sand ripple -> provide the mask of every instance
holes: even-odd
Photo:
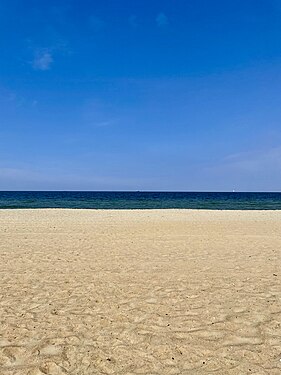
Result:
[[[276,375],[281,373],[281,212],[236,212],[168,210],[164,211],[0,210],[0,260],[1,270],[0,320],[0,375],[125,374],[220,374],[265,374]]]

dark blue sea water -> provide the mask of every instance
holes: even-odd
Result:
[[[22,192],[10,192],[0,191],[0,208],[68,208],[99,209],[167,209],[171,208],[200,209],[247,210],[274,210],[281,209],[281,193],[259,193],[199,192],[41,192],[28,191]]]

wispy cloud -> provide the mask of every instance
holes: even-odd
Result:
[[[96,123],[95,126],[98,127],[106,127],[111,125],[114,124],[114,121],[103,121]]]
[[[214,181],[214,185],[218,189],[232,189],[234,188],[240,191],[280,191],[281,181],[281,147],[273,147],[268,149],[247,151],[229,155],[218,161],[202,168],[206,179],[209,182]]]
[[[33,96],[28,94],[26,95],[22,95],[22,94],[12,90],[0,87],[0,105],[2,104],[3,107],[13,109],[25,107],[27,108],[30,107],[36,107],[38,103],[38,102]]]
[[[32,65],[35,70],[38,70],[45,71],[50,69],[52,64],[54,61],[53,56],[50,50],[42,50],[36,52],[33,60]]]
[[[162,12],[158,14],[156,18],[156,22],[157,26],[161,28],[162,27],[166,27],[169,23],[168,17]]]
[[[54,63],[55,59],[62,57],[67,57],[72,55],[72,51],[67,40],[66,40],[54,29],[50,27],[47,33],[47,40],[45,41],[43,46],[39,44],[32,39],[26,39],[25,41],[27,48],[33,56],[27,63],[35,70],[42,71],[46,71],[51,69]]]
[[[13,167],[2,167],[0,164],[0,175],[1,187],[4,190],[82,190],[133,190],[144,186],[145,183],[152,185],[152,184],[149,178],[118,176],[111,176],[107,174],[91,174],[89,170],[86,175],[80,172],[73,173],[73,171],[65,171],[65,166],[63,169],[59,168],[53,168],[35,169],[31,166]]]
[[[224,165],[230,168],[249,173],[262,172],[266,173],[274,171],[281,171],[281,147],[273,147],[268,149],[259,151],[247,152],[243,152],[235,154],[228,155],[224,160]]]

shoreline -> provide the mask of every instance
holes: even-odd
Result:
[[[208,208],[152,208],[82,208],[60,207],[48,207],[40,208],[42,207],[34,208],[35,207],[29,208],[26,207],[22,208],[10,208],[12,207],[2,208],[0,206],[0,211],[51,211],[49,210],[56,211],[83,211],[106,212],[110,211],[115,212],[146,212],[144,211],[151,212],[156,212],[169,211],[173,212],[176,211],[207,212],[266,212],[270,212],[272,213],[277,212],[281,212],[281,209],[266,209],[268,208],[262,209],[229,209],[221,208],[223,209],[216,208],[212,209]]]

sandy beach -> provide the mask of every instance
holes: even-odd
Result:
[[[43,209],[39,210],[0,210],[0,252],[1,288],[0,311],[0,375],[83,374],[164,374],[260,374],[280,375],[281,368],[281,211],[214,211],[182,210],[106,211],[92,210]]]

